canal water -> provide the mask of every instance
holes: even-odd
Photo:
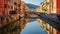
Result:
[[[46,33],[43,28],[41,28],[40,24],[34,19],[30,19],[28,23],[25,25],[24,29],[22,29],[21,34],[46,34]]]

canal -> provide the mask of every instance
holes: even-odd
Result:
[[[36,20],[37,19],[30,19],[28,23],[25,25],[24,29],[22,29],[21,34],[46,34],[46,32],[44,30]]]

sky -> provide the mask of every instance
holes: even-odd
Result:
[[[45,0],[21,0],[24,1],[26,3],[28,3],[38,5]]]

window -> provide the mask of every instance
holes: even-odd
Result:
[[[10,8],[9,4],[8,7],[9,8]]]
[[[8,5],[4,4],[4,8],[7,8],[7,6]]]
[[[9,14],[17,14],[17,12],[15,11],[10,11]]]
[[[19,9],[15,8],[14,8],[15,11]]]
[[[13,6],[11,6],[11,9],[13,9]]]
[[[20,7],[20,4],[17,5]]]
[[[17,5],[16,1],[15,3],[14,1],[14,5]]]
[[[9,1],[11,0],[7,0]]]

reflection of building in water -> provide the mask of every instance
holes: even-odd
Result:
[[[0,34],[20,34],[21,30],[23,29],[25,25],[28,20],[26,19],[25,18],[25,13],[24,15],[25,9],[28,10],[30,9],[26,9],[26,7],[29,8],[25,5],[26,4],[20,1],[22,0],[0,0],[0,15],[3,15],[1,16],[0,17]]]

